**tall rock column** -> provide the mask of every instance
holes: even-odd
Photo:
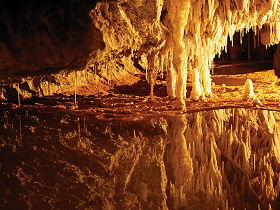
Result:
[[[178,108],[182,108],[186,105],[184,100],[185,96],[183,95],[185,91],[184,91],[187,77],[186,64],[187,64],[186,59],[185,45],[183,41],[184,33],[184,29],[188,22],[188,16],[190,9],[190,0],[175,0],[169,2],[169,15],[172,29],[171,36],[172,34],[173,50],[173,64],[178,76],[177,79],[176,91],[177,105]]]

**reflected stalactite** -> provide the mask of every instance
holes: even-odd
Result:
[[[75,76],[74,81],[74,104],[76,109],[77,107],[77,71],[75,71],[75,75],[74,78]]]
[[[249,210],[262,209],[279,209],[280,179],[280,113],[275,111],[235,108],[212,110],[161,117],[131,121],[120,119],[113,121],[101,120],[85,113],[72,115],[73,111],[69,112],[50,112],[42,109],[38,111],[33,109],[20,113],[17,109],[8,111],[3,108],[0,112],[0,117],[1,167],[0,175],[4,178],[3,193],[0,198],[0,209],[12,205],[31,205],[37,209],[49,207],[54,208],[60,205],[56,199],[62,200],[69,209],[76,207],[87,208],[101,207],[105,209],[184,209],[188,210],[205,209],[245,209]],[[73,198],[78,198],[80,203],[90,203],[80,206],[73,203]],[[53,203],[44,203],[44,198],[49,198]],[[11,193],[13,189],[17,189],[21,194]],[[15,176],[17,173],[24,176]]]
[[[172,167],[173,176],[170,185],[170,196],[173,200],[173,208],[198,209],[257,209],[259,205],[259,209],[276,209],[277,201],[277,197],[280,191],[280,184],[279,180],[280,166],[279,162],[280,140],[279,116],[275,112],[264,110],[226,109],[228,110],[217,110],[188,114],[177,117],[171,120],[171,128],[169,133],[170,143],[170,160]]]
[[[189,184],[193,176],[193,168],[189,150],[188,150],[185,136],[184,134],[186,130],[187,124],[186,117],[183,115],[175,117],[172,121],[172,125],[170,131],[170,144],[171,144],[170,148],[169,161],[170,161],[173,173],[174,183],[171,183],[170,189],[172,197],[175,208],[186,207],[186,201],[187,199],[186,194],[189,193]]]

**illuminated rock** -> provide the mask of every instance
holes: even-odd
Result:
[[[248,79],[247,79],[243,87],[243,91],[242,100],[247,101],[253,101],[253,103],[260,104],[261,104],[260,100],[257,97],[254,92],[254,89],[252,80]]]
[[[173,42],[173,63],[178,75],[177,92],[176,97],[180,104],[184,105],[183,98],[184,80],[187,76],[187,72],[193,68],[198,69],[194,71],[193,92],[190,99],[198,100],[198,98],[212,95],[211,86],[210,70],[212,66],[213,60],[215,55],[220,53],[222,49],[226,49],[228,37],[233,41],[233,36],[236,31],[240,31],[241,36],[251,28],[256,32],[257,28],[261,29],[264,24],[268,24],[270,30],[263,35],[263,39],[269,44],[274,44],[279,42],[279,24],[274,21],[278,19],[278,1],[271,1],[267,2],[257,1],[252,2],[248,1],[240,1],[236,2],[230,1],[211,1],[205,2],[203,1],[177,0],[170,2],[168,6],[168,12],[171,22],[171,34]],[[197,75],[197,71],[200,75],[200,79]]]
[[[0,68],[2,83],[10,77],[11,81],[17,80],[24,75],[41,74],[48,74],[63,70],[62,77],[67,77],[68,73],[64,71],[83,70],[84,74],[89,74],[88,81],[96,79],[102,81],[107,81],[109,86],[111,80],[116,80],[122,76],[137,72],[137,68],[141,70],[146,69],[151,76],[147,76],[151,86],[151,98],[153,99],[153,85],[158,73],[167,72],[167,95],[177,98],[177,107],[184,108],[186,93],[186,81],[193,68],[197,69],[199,76],[194,76],[194,92],[200,91],[201,97],[194,94],[191,99],[204,98],[212,95],[210,70],[213,65],[213,58],[226,48],[228,40],[232,41],[234,33],[240,31],[241,38],[251,27],[256,34],[261,34],[261,38],[268,45],[277,43],[279,39],[279,6],[278,1],[220,1],[216,0],[206,1],[179,0],[173,1],[144,0],[130,1],[102,1],[91,4],[87,9],[83,6],[88,4],[86,0],[80,2],[69,8],[58,4],[44,2],[42,7],[37,8],[36,13],[32,18],[28,18],[28,10],[33,11],[32,3],[20,6],[21,14],[15,22],[11,22],[12,7],[5,6],[9,1],[4,1],[1,15],[3,24],[2,37],[9,37],[6,41],[2,38],[0,56],[2,60]],[[60,85],[60,87],[41,76],[35,76],[33,81],[28,82],[30,88],[38,94],[48,95],[48,85],[53,91],[63,92],[58,89],[68,90],[69,86]],[[23,42],[27,35],[15,32],[23,27],[29,32],[28,38]],[[154,53],[154,62],[141,62]],[[52,14],[45,11],[50,7],[57,8]],[[49,15],[45,21],[41,16],[45,12]],[[78,33],[79,45],[74,44],[77,39],[76,33]],[[70,15],[68,19],[62,17],[64,13]],[[65,0],[65,5],[75,4]],[[66,22],[69,23],[69,28],[65,27]],[[67,34],[67,39],[60,38]],[[61,29],[59,31],[55,30],[55,26]],[[17,42],[11,42],[13,38]],[[21,48],[25,44],[29,46]],[[71,80],[71,76],[65,79]],[[25,78],[23,82],[29,80]]]

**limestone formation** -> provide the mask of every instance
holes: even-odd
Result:
[[[266,45],[275,44],[279,42],[279,6],[278,1],[271,0],[267,1],[258,0],[254,1],[214,0],[207,1],[179,0],[174,1],[162,0],[145,0],[129,1],[125,0],[92,2],[83,0],[73,2],[65,0],[60,3],[55,3],[44,1],[34,7],[34,2],[26,0],[23,4],[18,4],[14,1],[1,1],[1,14],[0,63],[1,81],[5,83],[20,82],[21,77],[37,74],[52,74],[61,70],[65,78],[65,71],[83,70],[87,74],[91,75],[88,80],[95,78],[110,82],[123,76],[128,72],[136,72],[135,66],[140,70],[146,70],[150,74],[151,98],[153,98],[153,85],[158,72],[167,72],[167,91],[169,95],[177,98],[177,106],[183,108],[186,95],[186,83],[188,75],[194,72],[194,78],[191,99],[198,100],[212,95],[210,70],[213,65],[213,60],[216,54],[220,54],[221,50],[226,49],[228,37],[232,40],[235,32],[239,31],[241,37],[252,28],[256,34],[260,33],[263,41]],[[45,86],[42,82],[47,81],[56,89],[69,89],[64,85],[58,86],[40,76],[33,79],[24,78],[23,81],[29,80],[41,89]],[[31,86],[28,88],[36,92],[47,92]],[[149,56],[155,54],[152,60],[145,62]]]
[[[17,78],[30,75],[47,74],[57,72],[61,70],[68,70],[83,69],[89,61],[97,55],[99,50],[104,49],[105,45],[102,34],[99,29],[95,27],[89,15],[90,11],[95,8],[96,1],[86,1],[88,0],[70,1],[64,0],[59,2],[49,1],[45,1],[35,2],[31,0],[17,1],[0,1],[0,24],[1,28],[0,37],[0,70],[1,76],[0,80],[6,80],[10,77]]]
[[[260,88],[254,92],[253,83],[246,75],[242,77],[236,76],[236,86],[230,88],[224,83],[218,85],[212,84],[211,73],[214,57],[227,49],[229,40],[233,45],[233,35],[237,33],[241,46],[243,36],[251,30],[267,46],[277,44],[280,40],[280,5],[278,0],[69,0],[55,1],[11,0],[0,0],[0,181],[0,209],[11,209],[194,209],[279,209],[280,195],[280,111],[265,110],[270,107],[279,110],[279,93],[271,88],[266,91],[262,90],[275,79],[272,71],[254,77]],[[158,76],[167,93],[167,97],[157,98],[154,93]],[[280,76],[279,60],[280,48],[275,53],[274,63],[276,74]],[[220,95],[226,95],[223,102],[212,93],[213,85]],[[235,83],[230,81],[233,77],[217,77],[221,82]],[[137,86],[140,78],[146,78],[145,85]],[[259,95],[263,101],[269,102],[268,107],[258,100]],[[124,86],[127,92],[123,93],[117,87]],[[137,95],[143,87],[147,94]],[[232,105],[234,93],[239,97]],[[241,88],[245,81],[243,96]],[[146,96],[150,97],[151,103],[147,102]],[[271,93],[270,100],[265,98]],[[239,107],[228,108],[234,105]]]

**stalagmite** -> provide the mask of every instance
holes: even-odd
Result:
[[[201,81],[200,76],[200,75],[197,68],[193,68],[193,72],[192,89],[191,95],[190,97],[191,99],[196,101],[200,99],[203,95],[203,89],[202,89],[200,81]]]
[[[247,79],[244,85],[243,90],[242,100],[247,101],[253,101],[253,103],[260,104],[261,104],[260,100],[257,98],[254,92],[254,89],[252,81],[253,80]]]

